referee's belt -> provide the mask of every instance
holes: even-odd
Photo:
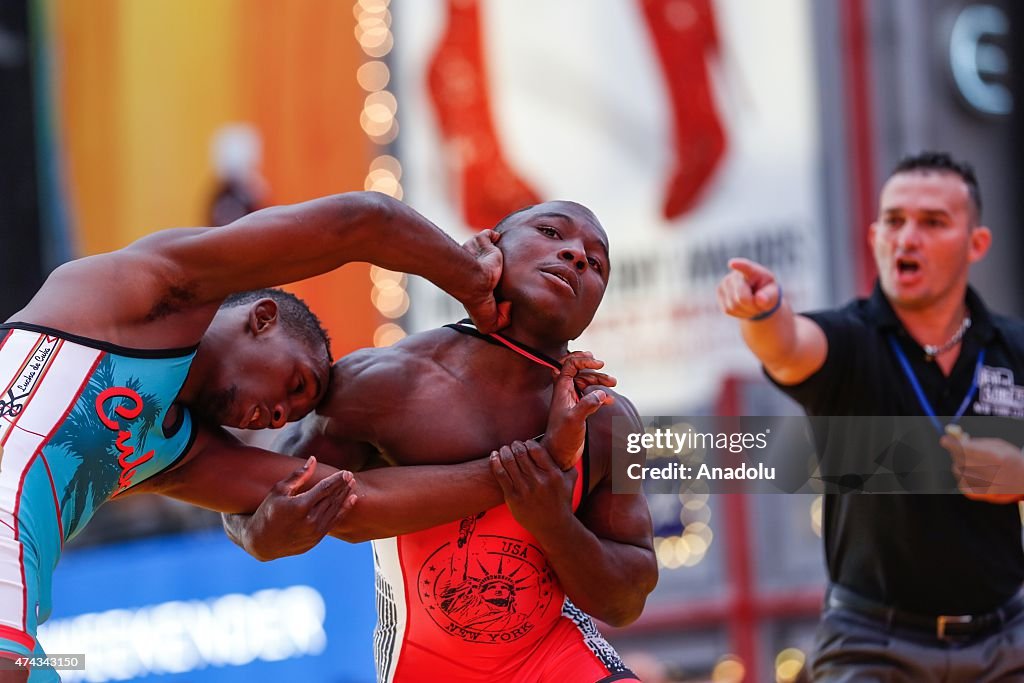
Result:
[[[927,616],[904,611],[861,596],[841,586],[833,584],[829,588],[826,599],[826,607],[844,609],[880,621],[891,627],[898,627],[930,635],[940,640],[947,640],[968,638],[995,630],[1024,611],[1024,600],[1019,593],[996,609],[987,613],[972,615],[949,615]]]

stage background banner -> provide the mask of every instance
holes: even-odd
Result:
[[[461,240],[528,198],[577,200],[594,210],[611,236],[612,283],[592,327],[572,347],[593,350],[643,411],[658,413],[703,404],[728,374],[754,374],[758,370],[740,340],[735,322],[718,313],[714,292],[731,256],[753,257],[776,270],[794,307],[801,309],[825,303],[820,158],[809,3],[803,0],[753,4],[737,0],[677,2],[652,0],[603,4],[599,13],[586,0],[425,3],[397,0],[392,3],[395,39],[394,67],[401,131],[395,146],[404,166],[405,199]],[[404,323],[410,331],[422,331],[461,315],[451,300],[427,285],[412,282],[413,305]]]

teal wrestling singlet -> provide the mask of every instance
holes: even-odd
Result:
[[[196,348],[157,350],[128,349],[29,324],[0,324],[0,658],[41,652],[35,641],[36,628],[50,613],[50,580],[64,544],[83,528],[100,505],[130,487],[173,466],[188,450],[195,435],[190,413],[179,407],[173,425],[164,425],[169,411],[187,376]],[[31,681],[44,679],[34,671]]]

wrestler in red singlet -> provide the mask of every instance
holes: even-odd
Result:
[[[511,683],[589,683],[638,680],[599,632],[592,618],[569,602],[533,536],[519,525],[505,504],[474,516],[419,532],[373,542],[376,573],[378,620],[374,642],[379,681],[387,683],[421,683],[440,680],[448,683],[504,681]],[[588,450],[584,448],[573,493],[573,510],[578,508],[588,488]],[[491,334],[492,339],[541,364],[550,365],[550,360],[535,356],[507,338]],[[470,335],[476,331],[464,324],[447,326]]]

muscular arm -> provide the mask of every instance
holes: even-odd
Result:
[[[300,460],[262,449],[245,445],[224,430],[201,427],[194,444],[182,465],[143,481],[122,494],[149,493],[164,495],[208,509],[225,513],[250,513],[257,509],[273,486],[290,475],[303,464]],[[336,468],[318,463],[313,480],[314,484],[337,472]]]
[[[504,501],[503,491],[493,476],[487,458],[461,464],[437,466],[408,466],[374,469],[357,475],[360,501],[335,528],[334,535],[353,542],[394,536],[433,527],[495,507]],[[407,373],[416,367],[397,352],[339,362],[338,367],[347,371],[338,381],[338,386],[349,386],[340,402],[365,406],[367,401],[382,400],[382,407],[372,408],[367,416],[338,408],[327,429],[300,445],[304,454],[317,452],[333,443],[339,449],[360,447],[345,437],[363,435],[362,449],[374,450],[367,442],[373,440],[373,411],[394,410],[393,397],[402,390],[401,386],[389,386],[397,377],[404,384],[408,382]],[[560,462],[575,464],[585,431],[585,420],[609,400],[606,393],[595,384],[586,399],[577,400],[574,379],[580,371],[599,368],[601,362],[575,355],[565,361],[554,391],[544,442]]]
[[[223,521],[226,534],[238,545],[255,558],[265,561],[304,552],[317,544],[326,533],[352,543],[410,533],[465,517],[500,503],[501,494],[484,460],[456,465],[377,469],[354,475],[355,504],[346,509],[336,506],[328,509],[324,527],[319,526],[320,505],[324,497],[339,494],[331,490],[308,489],[309,500],[295,500],[294,509],[288,510],[289,500],[302,498],[304,494],[295,495],[288,480],[276,482],[256,514],[224,514]],[[318,469],[311,480],[316,481],[334,468]],[[297,518],[294,525],[287,524],[289,514]],[[462,496],[450,495],[452,489],[464,492]]]
[[[647,596],[657,584],[658,572],[652,541],[652,524],[643,494],[612,494],[610,481],[604,480],[590,495],[577,515],[565,512],[552,518],[548,523],[529,529],[538,540],[546,558],[555,572],[567,596],[582,610],[611,625],[621,627],[635,621],[643,611]]]
[[[583,610],[613,626],[623,627],[636,620],[642,612],[648,594],[655,588],[658,578],[658,568],[653,548],[652,525],[646,501],[642,494],[612,494],[610,482],[605,480],[593,491],[573,523],[566,523],[564,530],[540,541],[545,553],[570,599]]]
[[[379,538],[386,538],[430,528],[466,517],[501,504],[503,499],[501,490],[491,474],[487,459],[483,458],[462,464],[433,466],[409,466],[380,468],[356,474],[360,499],[354,509],[335,525],[332,535],[352,543]]]
[[[772,377],[782,384],[791,385],[801,383],[824,365],[827,352],[827,343],[824,333],[816,323],[807,317],[795,314],[785,301],[775,315],[763,321],[741,320],[740,328],[744,341]]]
[[[248,466],[252,459],[290,462],[290,470],[279,464],[274,470],[294,474],[288,478],[269,479],[261,474],[258,488],[263,489],[256,506],[224,512],[223,522],[228,538],[258,560],[264,561],[308,551],[328,534],[351,544],[400,535],[464,517],[502,503],[501,491],[483,460],[456,465],[373,468],[353,475],[354,504],[327,520],[333,508],[322,509],[326,498],[337,495],[334,489],[319,489],[317,482],[340,468],[354,470],[375,465],[376,450],[371,445],[324,434],[326,419],[312,415],[286,429],[272,447],[285,453],[316,458],[321,463],[309,478],[294,469],[303,461],[274,454],[229,451],[205,454],[202,461],[191,462],[186,466],[196,470],[201,480],[211,479],[210,470],[234,471]],[[196,480],[181,487],[186,494],[195,495]],[[254,469],[262,473],[266,468],[258,464]]]
[[[459,464],[432,466],[421,465],[372,469],[356,475],[357,503],[334,523],[331,534],[350,542],[395,536],[437,526],[502,504],[503,492],[493,476],[486,458]],[[379,417],[395,412],[395,397],[408,390],[416,366],[400,347],[357,352],[337,361],[332,379],[333,396],[322,408],[323,415],[308,417],[281,440],[279,447],[304,456],[313,455],[339,467],[357,469],[379,453],[375,444]],[[556,387],[556,397],[573,397],[573,401],[553,400],[546,437],[560,462],[574,464],[587,418],[608,399],[603,391],[593,391],[584,401],[575,400],[574,378],[578,370],[595,367],[593,359],[576,357],[566,363]],[[259,514],[251,516],[235,516],[225,522],[226,531],[239,545],[258,558],[266,559],[303,551],[288,536],[295,531],[276,514]],[[324,535],[302,527],[310,548]],[[267,501],[278,497],[273,491]]]
[[[347,540],[362,540],[384,532],[384,536],[419,530],[458,519],[500,503],[501,492],[490,473],[486,459],[457,465],[386,468],[355,474],[356,503],[351,512],[354,521],[343,520],[334,527],[333,534]],[[295,458],[244,445],[222,430],[204,430],[197,440],[189,459],[180,467],[152,478],[135,487],[130,491],[162,494],[212,510],[228,513],[252,513],[258,508],[272,488],[293,473],[302,462]],[[319,462],[310,484],[317,483],[340,470]],[[458,486],[462,495],[452,496],[450,486]]]
[[[317,542],[329,528],[332,535],[352,542],[416,531],[452,521],[501,504],[501,490],[494,481],[485,459],[457,465],[385,468],[348,476],[351,482],[324,482],[341,470],[330,465],[317,462],[313,471],[303,482],[317,498],[310,506],[332,496],[347,497],[355,492],[355,502],[318,534]],[[290,531],[280,518],[276,529],[266,530],[261,516],[251,514],[286,494],[284,488],[304,462],[300,459],[245,445],[223,430],[202,429],[185,464],[138,484],[122,494],[151,493],[160,494],[225,514],[225,528],[231,538],[255,557],[265,560],[297,553],[291,540],[284,538]],[[456,487],[463,495],[452,496],[449,487]],[[331,486],[311,490],[323,482]]]
[[[165,344],[188,345],[199,338],[222,299],[235,292],[279,285],[324,273],[349,262],[367,261],[389,269],[417,274],[429,279],[471,308],[487,304],[500,270],[500,254],[479,242],[476,254],[488,253],[488,266],[411,208],[385,195],[372,192],[354,192],[261,210],[221,228],[179,228],[156,232],[119,251],[74,261],[56,270],[34,301],[16,317],[23,321],[54,325],[126,344],[145,344],[157,336],[150,329],[158,326]],[[118,306],[111,306],[96,290],[118,282]]]
[[[572,485],[555,467],[545,451],[539,448],[514,444],[512,449],[503,449],[499,457],[501,467],[494,463],[495,475],[504,488],[506,501],[517,520],[536,537],[568,597],[584,611],[614,626],[624,626],[636,620],[642,612],[647,596],[655,587],[658,576],[657,563],[653,549],[652,524],[643,494],[612,493],[611,466],[606,467],[601,479],[574,515],[569,504]],[[591,420],[591,448],[596,461],[608,465],[611,454],[611,415],[630,417],[640,429],[634,408],[621,396],[613,408],[606,408],[597,419]]]
[[[382,467],[354,474],[357,502],[330,526],[330,535],[352,543],[410,533],[456,520],[500,504],[503,500],[501,490],[492,476],[486,458],[460,464],[435,466]],[[288,535],[295,532],[280,518],[288,512],[271,511],[268,507],[263,514],[224,514],[224,528],[230,538],[257,559],[266,560],[302,552],[316,544],[325,533],[315,528],[302,531],[306,541],[297,541]],[[376,451],[367,444],[326,437],[318,433],[317,419],[308,418],[302,423],[305,433],[287,438],[279,444],[286,452],[314,456],[333,465],[355,470],[364,466]],[[268,506],[283,505],[282,500],[297,493],[284,490],[285,481],[264,481],[264,493],[272,491],[262,503]],[[310,485],[335,471],[334,467],[320,465]],[[311,510],[318,502],[316,493],[297,503]],[[287,457],[295,468],[301,461]]]
[[[740,330],[746,344],[773,378],[783,384],[791,385],[800,383],[821,368],[827,358],[828,344],[824,332],[816,323],[807,317],[795,314],[777,283],[773,274],[764,267],[745,259],[734,259],[729,263],[732,270],[721,282],[718,289],[719,304],[724,312],[740,320]],[[783,297],[776,311],[763,320],[751,320],[757,315],[769,312],[779,300]]]
[[[400,201],[376,192],[353,192],[321,198],[294,205],[273,207],[258,211],[222,228],[168,231],[140,241],[130,250],[153,251],[170,261],[180,280],[194,282],[198,301],[219,301],[231,293],[291,282],[319,274],[349,262],[367,261],[392,270],[419,274],[459,297],[473,288],[465,282],[483,274],[471,255],[424,217]]]

